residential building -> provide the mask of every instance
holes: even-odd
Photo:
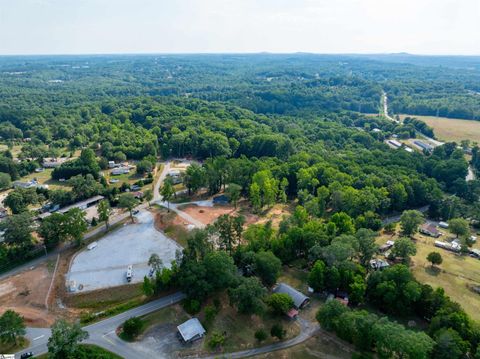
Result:
[[[436,238],[440,237],[441,235],[440,231],[437,229],[435,225],[431,224],[424,224],[419,228],[419,232],[426,235]]]

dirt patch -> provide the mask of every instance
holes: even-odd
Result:
[[[45,306],[45,301],[52,278],[53,274],[49,269],[47,262],[30,270],[25,271],[1,281],[0,284],[0,314],[9,309],[13,310],[24,316],[27,326],[38,327],[50,326],[55,321],[55,316],[48,312]]]
[[[224,214],[233,215],[238,214],[236,210],[231,206],[214,206],[212,207],[200,206],[193,204],[186,204],[178,207],[181,211],[186,213],[195,219],[201,222],[206,225],[213,223],[217,218]]]
[[[188,233],[190,229],[191,224],[186,220],[182,218],[172,211],[168,212],[168,210],[164,208],[158,208],[151,211],[154,215],[154,225],[157,230],[164,233],[170,238],[176,241],[180,246],[185,247],[187,243],[187,239]]]
[[[259,219],[255,216],[257,219],[256,223],[262,224],[268,222],[266,221],[271,221],[274,228],[278,228],[278,227],[284,216],[290,216],[294,210],[291,205],[279,204],[275,204],[272,208],[267,211],[264,216]]]

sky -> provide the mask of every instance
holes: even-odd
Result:
[[[301,52],[324,53],[388,53],[405,52],[420,54],[480,55],[480,0],[0,0],[0,55],[23,54],[86,54],[127,53],[220,53],[267,52],[284,53]]]

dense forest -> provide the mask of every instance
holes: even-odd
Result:
[[[365,113],[378,113],[382,89],[387,91],[391,100],[391,112],[417,115],[436,115],[455,118],[480,119],[480,84],[479,58],[473,57],[464,58],[403,56],[327,56],[303,54],[291,55],[264,55],[195,55],[145,56],[21,57],[5,57],[0,60],[1,97],[3,101],[0,114],[3,119],[14,119],[15,115],[4,106],[14,108],[17,114],[39,114],[66,107],[79,101],[103,100],[114,97],[171,95],[227,102],[249,109],[257,113],[297,115],[307,116],[335,111],[350,110]]]

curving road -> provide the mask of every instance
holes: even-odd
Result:
[[[186,297],[183,293],[179,292],[156,300],[82,328],[89,333],[89,338],[84,342],[102,347],[126,359],[146,359],[151,357],[139,351],[133,346],[119,338],[116,334],[116,329],[127,319],[134,316],[142,316],[177,303]],[[300,334],[292,339],[258,348],[231,353],[221,354],[225,358],[243,358],[283,349],[296,345],[312,337],[319,329],[319,325],[298,317],[300,325]],[[15,353],[15,357],[19,358],[22,353],[32,351],[36,356],[48,352],[47,344],[52,331],[48,328],[27,328],[26,338],[30,341],[30,346],[20,352]],[[154,202],[166,207],[167,203],[162,200],[159,189],[170,169],[170,162],[167,161],[154,187]],[[204,224],[178,209],[179,204],[170,204],[170,209],[199,228],[204,228]],[[12,275],[13,272],[18,272],[45,260],[51,256],[56,255],[58,250],[49,255],[36,260],[3,275],[5,276]],[[115,217],[110,223],[115,223],[127,217],[130,214],[126,213]],[[100,232],[102,228],[98,228],[85,236],[86,239]],[[218,357],[218,355],[202,357],[206,359],[212,359]],[[143,204],[138,208],[144,208],[148,204]]]
[[[118,327],[127,319],[134,316],[142,316],[174,304],[185,298],[184,293],[179,292],[156,300],[114,316],[84,327],[83,329],[89,333],[89,338],[84,343],[95,344],[111,351],[125,358],[146,358],[144,354],[135,350],[126,342],[118,338],[115,332]],[[30,351],[37,355],[48,352],[47,346],[48,340],[51,334],[51,330],[46,328],[28,328],[26,335],[31,344],[29,347],[15,354],[16,358],[19,358],[21,353]]]
[[[249,357],[275,351],[285,349],[297,345],[305,341],[313,336],[320,328],[319,324],[312,323],[306,320],[299,317],[297,320],[299,321],[301,331],[299,335],[293,338],[288,340],[257,348],[241,351],[231,353],[227,353],[209,356],[201,357],[203,359],[214,359],[219,357],[233,359]]]

